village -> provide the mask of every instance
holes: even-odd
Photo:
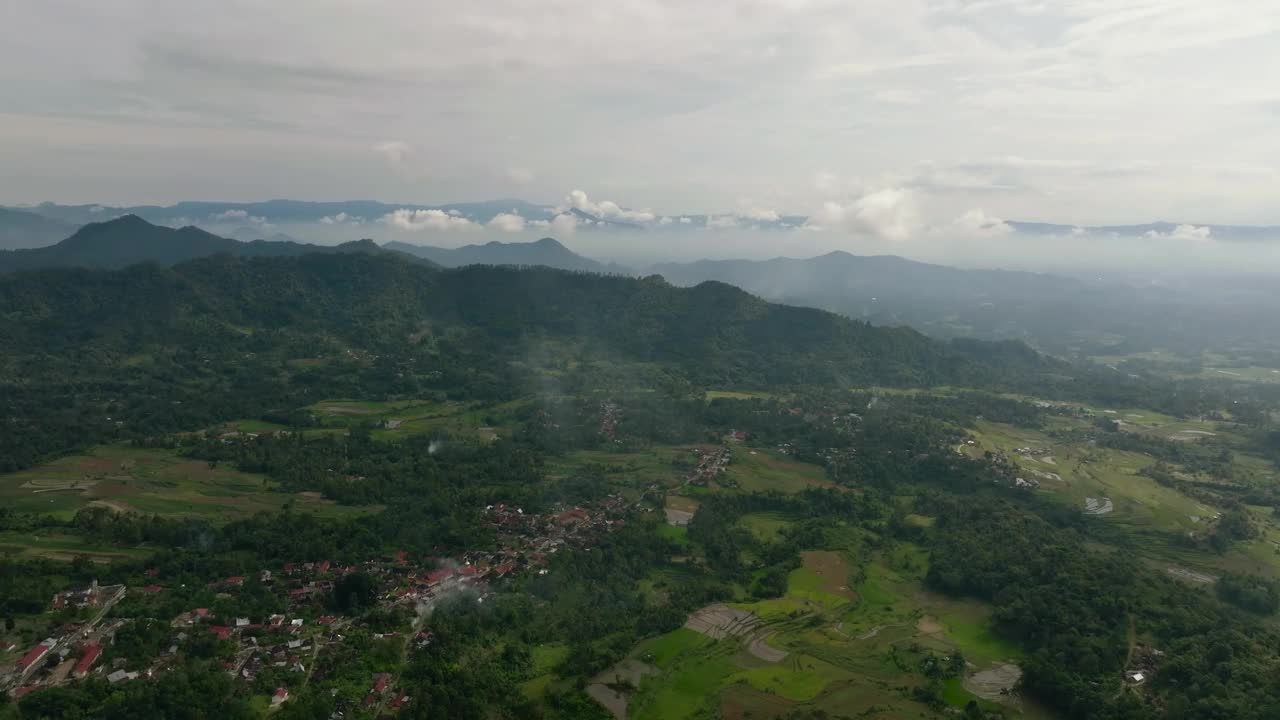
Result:
[[[322,656],[340,646],[352,632],[369,632],[374,640],[398,640],[406,650],[429,651],[432,639],[428,618],[437,603],[454,594],[482,604],[493,585],[525,572],[548,573],[549,558],[565,546],[586,547],[602,534],[623,527],[635,503],[612,494],[589,506],[560,506],[540,515],[506,503],[483,507],[482,520],[493,530],[497,541],[491,549],[469,550],[455,556],[411,556],[402,550],[353,565],[327,560],[285,564],[276,569],[264,569],[250,577],[232,576],[211,583],[209,589],[231,606],[250,585],[268,591],[285,609],[265,616],[226,614],[207,607],[192,607],[167,620],[170,638],[160,653],[141,666],[108,652],[118,630],[143,618],[112,617],[112,611],[128,593],[144,602],[170,591],[156,569],[146,571],[149,584],[143,587],[101,586],[94,580],[88,586],[53,596],[50,611],[74,609],[87,619],[62,626],[59,633],[36,644],[10,667],[0,669],[0,689],[17,699],[42,688],[98,677],[112,683],[147,680],[173,667],[193,639],[205,638],[214,642],[227,674],[249,685],[271,678],[270,706],[288,702],[291,690],[311,681]],[[376,588],[374,610],[410,620],[395,630],[363,628],[360,620],[334,609],[335,588],[346,576],[359,572],[373,578]],[[393,675],[376,672],[368,677],[368,690],[358,705],[376,715],[402,708],[413,700],[398,690]]]

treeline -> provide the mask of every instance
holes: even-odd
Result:
[[[1280,635],[1229,610],[1206,594],[1177,584],[1119,551],[1089,551],[1079,533],[1054,526],[1020,506],[1004,502],[976,504],[957,499],[935,507],[938,519],[932,542],[928,584],[939,591],[978,597],[994,604],[997,631],[1022,643],[1030,653],[1023,664],[1022,688],[1067,716],[1084,720],[1162,718],[1236,718],[1247,720],[1276,717],[1280,709],[1280,687],[1274,681]],[[1155,643],[1165,655],[1149,683],[1161,699],[1157,705],[1134,693],[1121,691],[1131,625],[1139,638]],[[1231,583],[1228,595],[1251,592],[1251,583]]]

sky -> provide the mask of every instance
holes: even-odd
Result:
[[[625,0],[343,1],[333,0],[42,0],[4,3],[0,26],[0,203],[89,202],[123,205],[201,199],[245,201],[275,197],[437,203],[507,197],[573,205],[573,191],[635,211],[809,215],[817,226],[893,239],[935,228],[981,231],[1007,219],[1089,224],[1164,221],[1280,225],[1280,0],[715,0]]]

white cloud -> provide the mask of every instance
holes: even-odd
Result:
[[[850,202],[826,201],[810,220],[810,225],[826,230],[841,230],[891,240],[904,240],[920,229],[921,225],[915,194],[911,191],[899,188],[885,188],[865,194]]]
[[[395,167],[399,167],[404,165],[406,159],[412,151],[411,145],[403,141],[385,141],[375,144],[372,148],[374,152],[385,158],[388,163]]]
[[[656,214],[650,210],[634,210],[623,208],[614,201],[604,200],[597,203],[590,200],[586,192],[579,190],[572,190],[566,198],[565,202],[570,207],[600,218],[638,223],[653,223],[656,219]]]
[[[988,215],[983,209],[975,208],[966,212],[954,221],[953,226],[966,234],[984,236],[1003,236],[1012,232],[1012,228],[1004,220]]]
[[[265,227],[272,227],[265,217],[250,215],[248,211],[241,209],[230,209],[211,216],[211,222],[236,223],[234,222],[248,223]]]
[[[515,233],[523,231],[526,225],[526,219],[517,213],[498,213],[487,223],[487,227],[505,232]]]
[[[324,224],[334,225],[339,224],[359,224],[363,222],[363,218],[349,214],[345,212],[340,212],[334,215],[321,217],[320,222]]]
[[[758,222],[776,223],[781,219],[780,215],[776,210],[754,207],[745,212],[742,216],[747,219]]]
[[[479,229],[477,224],[465,218],[453,216],[441,210],[436,209],[424,210],[414,210],[401,208],[382,217],[382,222],[399,229],[413,231],[435,230],[448,231],[452,230],[467,231]]]
[[[527,168],[515,167],[507,169],[506,176],[511,183],[518,185],[529,185],[535,178],[534,173]]]
[[[708,216],[706,223],[706,228],[711,229],[729,229],[738,227],[739,225],[737,217],[732,215],[721,215],[717,216]]]
[[[1147,232],[1145,237],[1156,239],[1166,239],[1198,242],[1211,240],[1211,228],[1207,226],[1197,226],[1186,224],[1179,224],[1171,232],[1161,232],[1153,230]]]
[[[578,223],[578,218],[572,214],[566,213],[562,213],[555,216],[550,224],[550,228],[554,234],[561,236],[566,236],[573,235],[576,231]]]

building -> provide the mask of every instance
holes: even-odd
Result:
[[[276,689],[272,696],[271,701],[271,706],[278,706],[289,699],[289,693],[287,689],[282,687]]]
[[[90,644],[84,647],[84,651],[81,657],[74,667],[72,673],[73,677],[78,678],[82,678],[87,675],[92,666],[101,655],[102,649],[98,644]]]
[[[39,667],[41,662],[47,658],[54,644],[52,640],[47,640],[32,649],[16,662],[15,668],[20,677],[25,680],[33,671]]]

